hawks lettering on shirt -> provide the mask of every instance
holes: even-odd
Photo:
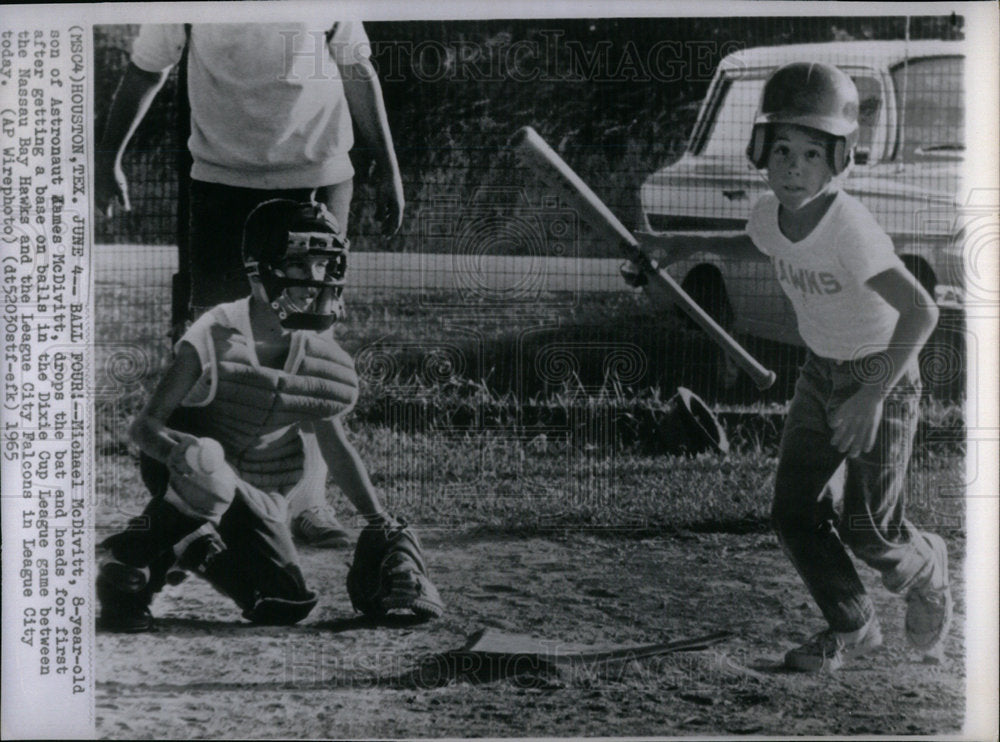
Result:
[[[799,268],[780,258],[771,258],[779,281],[787,286],[791,286],[800,291],[804,296],[810,294],[818,294],[829,295],[841,292],[843,287],[833,274],[826,272],[819,272],[803,268]]]

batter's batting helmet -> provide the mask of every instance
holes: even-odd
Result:
[[[855,84],[848,75],[833,65],[808,62],[795,62],[780,67],[766,80],[747,151],[748,160],[758,169],[765,167],[772,139],[773,124],[792,124],[820,131],[833,138],[833,146],[829,154],[829,164],[835,174],[841,173],[850,163],[851,153],[858,140],[859,95]]]
[[[285,199],[274,199],[261,204],[252,211],[245,222],[242,242],[243,260],[248,276],[260,280],[271,306],[277,313],[283,327],[293,329],[326,330],[344,313],[342,295],[349,243],[341,231],[338,222],[324,205],[316,202],[301,202]],[[326,259],[325,274],[320,281],[310,278],[292,278],[287,275],[289,266],[309,258]],[[308,289],[304,295],[293,296],[287,289]]]

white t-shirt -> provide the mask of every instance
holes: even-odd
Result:
[[[203,181],[263,189],[310,188],[342,182],[354,175],[348,153],[353,144],[352,123],[343,90],[341,66],[367,61],[371,48],[360,21],[322,25],[292,22],[266,24],[192,24],[188,60],[188,85],[191,108],[191,134],[188,144],[193,157],[192,178]],[[178,63],[187,40],[183,24],[143,24],[134,43],[131,61],[146,72],[161,72]],[[333,33],[328,43],[324,34],[333,27]]]
[[[844,361],[885,350],[898,321],[898,312],[865,282],[888,269],[904,267],[895,252],[892,241],[864,205],[851,195],[839,190],[829,209],[811,233],[798,242],[791,242],[781,233],[778,222],[779,201],[773,193],[764,194],[754,205],[747,226],[747,233],[758,249],[770,258],[780,285],[793,305],[800,335],[812,351],[821,357]]]
[[[188,329],[175,346],[175,351],[186,341],[197,351],[202,371],[201,376],[181,403],[187,407],[205,407],[213,401],[218,384],[216,355],[211,333],[212,327],[222,327],[234,329],[250,341],[248,345],[252,362],[259,365],[255,353],[249,311],[250,297],[218,305],[198,318]],[[311,424],[299,426],[298,431],[303,443],[304,460],[303,467],[303,478],[285,493],[290,499],[300,492],[313,492],[324,487],[328,471]],[[292,374],[301,366],[305,352],[305,338],[304,331],[293,332],[289,352],[282,370]],[[279,440],[288,433],[283,429],[270,434],[272,439]],[[332,327],[326,332],[333,333]]]

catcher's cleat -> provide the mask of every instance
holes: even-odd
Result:
[[[110,561],[101,566],[96,582],[96,594],[102,610],[96,624],[98,630],[123,633],[139,633],[151,631],[154,627],[154,620],[149,608],[152,597],[149,587],[149,570],[129,566],[117,561]]]
[[[155,627],[154,619],[148,607],[139,608],[127,611],[113,610],[102,607],[101,613],[96,623],[96,628],[101,631],[116,633],[145,633],[154,631]]]
[[[883,641],[878,619],[873,617],[866,625],[857,631],[844,633],[827,629],[816,634],[806,643],[789,651],[785,656],[785,666],[792,669],[808,672],[836,671],[848,660],[864,655],[881,647]]]
[[[437,589],[429,578],[420,543],[415,531],[401,521],[367,525],[359,537],[347,579],[348,594],[355,609],[370,617],[377,618],[391,612],[406,611],[425,619],[440,617],[444,611],[444,604]]]
[[[331,507],[327,505],[306,509],[293,518],[291,525],[292,535],[299,544],[320,548],[346,548],[350,543],[350,535],[340,523]]]
[[[944,581],[943,586],[935,587],[927,584],[912,588],[907,595],[907,608],[905,622],[906,635],[911,645],[933,659],[940,651],[951,624],[953,611],[952,598],[948,581],[948,563],[947,548],[943,539],[935,534],[927,534],[926,538],[930,541],[936,558],[940,563],[940,568]]]
[[[243,616],[257,625],[292,625],[305,618],[317,604],[318,600],[315,594],[309,591],[300,599],[287,599],[270,597],[266,598],[259,598],[252,607],[244,610]]]

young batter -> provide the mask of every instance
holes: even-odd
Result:
[[[144,631],[153,627],[149,604],[171,575],[194,571],[236,602],[247,619],[259,623],[294,623],[307,615],[318,600],[307,587],[287,523],[288,500],[302,487],[325,489],[326,470],[369,524],[362,532],[347,586],[354,606],[370,616],[401,608],[423,616],[439,616],[444,607],[426,572],[417,534],[384,511],[359,456],[346,437],[341,418],[356,403],[358,385],[352,358],[334,341],[331,325],[342,312],[341,294],[348,249],[335,219],[323,205],[280,199],[266,202],[252,212],[243,231],[243,247],[252,296],[215,307],[196,321],[179,342],[172,363],[130,429],[141,450],[161,464],[142,472],[153,497],[143,514],[105,542],[111,558],[102,565],[97,582],[101,626],[109,630]],[[193,471],[185,454],[201,437],[217,440],[225,454],[225,464],[210,474]]]
[[[938,312],[931,298],[896,255],[890,238],[860,201],[839,189],[838,180],[847,171],[858,134],[858,93],[850,77],[832,65],[796,62],[778,69],[766,82],[747,153],[754,167],[765,171],[770,191],[754,205],[746,229],[755,247],[769,259],[796,313],[799,331],[809,350],[784,424],[771,518],[780,541],[828,622],[828,627],[785,655],[786,666],[805,671],[835,670],[847,660],[880,647],[883,638],[875,610],[847,550],[881,573],[884,585],[892,592],[907,594],[906,633],[912,645],[929,655],[937,654],[950,625],[952,609],[945,542],[940,536],[920,530],[905,517],[903,486],[917,424],[921,389],[917,356],[936,324]],[[681,249],[674,248],[667,261],[710,247],[698,239]]]

